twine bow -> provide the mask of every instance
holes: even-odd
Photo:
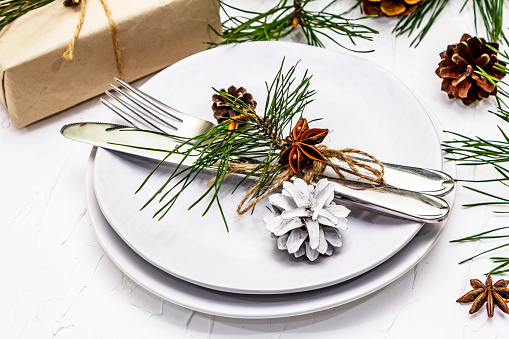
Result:
[[[115,49],[116,60],[119,76],[122,80],[124,78],[124,74],[123,67],[121,51],[119,45],[119,43],[116,25],[112,17],[111,12],[105,0],[100,0],[109,23]],[[75,30],[74,35],[66,50],[62,56],[67,60],[73,60],[74,48],[76,41],[78,37],[84,21],[85,11],[85,0],[64,0],[64,6],[75,6],[79,4],[81,7],[80,18]]]
[[[318,145],[319,150],[325,156],[325,161],[313,161],[312,166],[307,167],[300,172],[297,176],[302,178],[306,183],[310,184],[318,179],[323,173],[327,166],[331,167],[338,175],[342,179],[346,178],[341,172],[340,167],[333,163],[330,159],[335,158],[346,163],[354,174],[358,177],[367,181],[380,188],[385,187],[384,172],[384,167],[382,163],[372,155],[362,151],[350,148],[338,150],[330,149],[324,145]],[[293,170],[289,165],[275,164],[274,167],[281,167],[281,172],[277,175],[272,184],[264,193],[252,199],[253,194],[261,187],[257,184],[251,188],[242,199],[237,207],[237,214],[242,215],[253,208],[257,203],[266,197],[280,186],[285,181],[289,180],[296,175]],[[254,170],[259,164],[230,163],[226,175],[250,171]],[[375,166],[369,164],[351,156],[353,155],[359,155],[372,160]],[[362,174],[362,170],[371,174]],[[244,207],[247,201],[250,202]],[[212,179],[209,185],[213,183]]]

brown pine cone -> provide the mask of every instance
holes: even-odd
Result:
[[[233,108],[229,106],[226,98],[218,94],[214,94],[212,97],[213,102],[212,109],[214,113],[214,117],[217,119],[218,123],[227,118],[234,118],[239,114]],[[239,87],[238,89],[234,86],[229,86],[227,93],[239,99],[249,107],[253,110],[257,107],[257,102],[253,100],[252,94],[248,93],[244,87]],[[237,108],[240,109],[246,113],[249,111],[237,104]],[[221,91],[225,91],[225,89],[221,89]]]
[[[465,33],[461,38],[460,43],[448,46],[446,51],[440,53],[441,60],[435,73],[443,79],[441,89],[447,93],[450,98],[461,99],[465,105],[469,105],[477,100],[481,100],[497,93],[497,87],[485,77],[476,73],[479,67],[483,69],[486,73],[498,79],[502,79],[505,75],[505,73],[494,68],[496,63],[503,65],[506,64],[498,61],[496,52],[490,49],[488,46],[498,49],[498,43],[487,42],[482,38],[472,37]]]
[[[384,14],[388,16],[405,15],[411,14],[421,4],[427,0],[363,0],[362,5],[362,9],[365,15],[379,15]]]

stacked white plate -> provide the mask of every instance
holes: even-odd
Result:
[[[160,167],[138,194],[133,194],[157,164],[137,158],[100,149],[92,153],[88,170],[87,195],[90,213],[98,239],[113,261],[130,277],[156,295],[182,306],[216,315],[245,318],[271,318],[309,313],[347,303],[382,288],[412,268],[432,247],[445,224],[427,225],[379,215],[353,208],[348,220],[349,229],[343,233],[343,246],[330,257],[323,257],[312,263],[303,258],[297,259],[278,249],[276,242],[265,229],[263,218],[267,211],[265,201],[260,202],[254,212],[240,217],[235,212],[237,204],[248,189],[247,185],[231,193],[239,178],[226,181],[220,199],[227,221],[229,233],[216,204],[203,216],[209,200],[205,200],[188,211],[189,206],[202,194],[211,174],[200,175],[179,197],[176,203],[161,220],[152,217],[168,200],[169,196],[160,203],[158,197],[144,209],[139,210],[164,183],[174,168],[171,164]],[[284,70],[298,63],[296,74],[298,83],[306,70],[313,75],[311,86],[318,92],[303,114],[308,120],[321,119],[312,123],[311,127],[328,128],[331,132],[325,142],[331,148],[357,148],[370,153],[386,162],[443,170],[452,174],[454,166],[444,162],[440,146],[441,129],[437,121],[396,77],[374,64],[356,57],[298,44],[275,42],[260,42],[217,48],[194,55],[162,71],[143,86],[144,91],[186,113],[212,121],[211,100],[215,88],[226,88],[232,85],[245,87],[258,101],[257,111],[263,113],[266,95],[265,82],[271,83],[284,58]],[[452,207],[452,194],[447,198]]]

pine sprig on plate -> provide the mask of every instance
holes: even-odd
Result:
[[[316,0],[281,0],[273,7],[265,12],[248,11],[228,4],[220,0],[221,7],[228,19],[223,22],[223,30],[222,34],[213,29],[215,33],[222,37],[223,41],[219,43],[208,43],[213,46],[251,41],[263,41],[278,40],[288,36],[300,26],[308,44],[314,46],[325,47],[321,39],[325,38],[346,49],[352,50],[337,40],[334,35],[346,37],[355,47],[355,39],[362,39],[371,41],[373,33],[378,35],[378,31],[356,22],[366,17],[354,19],[349,19],[340,14],[336,14],[326,11],[336,0],[332,1],[321,10],[315,11],[308,10],[305,6]],[[228,15],[230,10],[238,11],[243,14],[237,16]]]
[[[248,106],[240,100],[226,92],[218,91],[218,93],[229,101],[230,106],[243,116],[243,119],[235,118],[227,120],[213,127],[203,134],[196,137],[187,139],[173,150],[167,150],[168,156],[173,152],[184,156],[182,161],[159,189],[147,202],[142,208],[156,200],[163,205],[153,216],[160,219],[164,217],[176,202],[178,198],[201,172],[214,167],[216,171],[209,187],[204,187],[204,192],[188,209],[192,208],[207,197],[211,198],[202,215],[207,213],[215,202],[221,213],[226,226],[226,220],[219,199],[219,192],[225,179],[235,168],[245,164],[251,165],[235,188],[236,189],[248,178],[257,177],[256,182],[257,190],[252,194],[251,200],[261,196],[276,179],[282,168],[278,162],[284,138],[283,134],[296,118],[300,118],[306,106],[310,103],[315,92],[309,88],[311,78],[306,71],[300,81],[296,81],[295,72],[296,65],[292,67],[285,73],[283,72],[284,64],[284,59],[276,76],[270,85],[266,83],[267,91],[266,109],[263,116],[259,116]],[[182,162],[190,158],[195,162],[189,167],[182,166]],[[140,190],[159,167],[160,163],[141,185]],[[232,120],[238,123],[238,127],[234,129],[229,128]]]

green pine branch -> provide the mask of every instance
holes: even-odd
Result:
[[[55,0],[0,0],[0,31],[11,22],[25,14],[35,9],[39,8],[48,4]]]
[[[427,0],[418,6],[414,12],[400,19],[393,30],[396,36],[406,35],[410,37],[416,32],[416,36],[412,41],[410,45],[416,47],[420,44],[431,28],[435,21],[442,12],[450,0]]]
[[[372,41],[372,35],[378,34],[378,31],[357,22],[367,17],[349,19],[340,14],[334,14],[326,11],[336,0],[332,1],[320,11],[313,11],[306,9],[307,5],[316,0],[281,0],[272,8],[265,12],[248,11],[228,4],[220,0],[220,5],[227,18],[223,23],[223,34],[211,27],[214,32],[222,37],[222,43],[207,43],[213,46],[251,41],[266,41],[282,39],[298,29],[302,30],[308,44],[313,46],[324,47],[323,39],[327,39],[348,50],[353,50],[337,39],[341,36],[345,37],[351,44],[356,45],[356,39]],[[243,14],[236,16],[228,15],[230,10],[237,11]],[[355,51],[359,52],[372,52],[370,51]]]
[[[498,127],[501,136],[501,140],[490,140],[479,137],[472,138],[455,132],[450,132],[456,139],[443,142],[444,152],[454,155],[445,159],[456,160],[458,165],[491,165],[496,171],[499,177],[482,180],[460,180],[466,182],[497,182],[509,188],[509,136],[502,127]],[[504,123],[509,123],[509,108],[504,100],[509,99],[509,84],[505,79],[500,80],[488,74],[483,70],[479,68],[476,72],[484,77],[497,86],[497,107],[495,111],[489,111],[501,119]],[[468,207],[485,206],[489,205],[496,206],[509,206],[509,198],[501,195],[496,195],[484,190],[467,186],[463,187],[490,199],[485,202],[478,202],[462,205]],[[451,242],[479,241],[491,239],[509,238],[509,234],[492,235],[493,232],[509,229],[509,227],[502,227],[452,241]],[[500,274],[509,272],[509,257],[490,257],[495,267],[485,274]],[[505,243],[486,250],[460,262],[461,264],[488,253],[505,250],[509,243]],[[498,54],[500,62],[494,67],[507,74],[507,64],[509,56],[503,53]],[[509,213],[508,211],[495,211],[495,213]]]
[[[427,0],[419,5],[414,12],[399,19],[393,31],[398,36],[402,35],[415,36],[410,45],[416,47],[420,44],[431,28],[437,19],[449,3],[449,0]],[[478,25],[478,21],[482,21],[483,26],[486,30],[488,40],[494,42],[503,42],[509,46],[509,42],[503,30],[503,21],[504,15],[503,10],[504,4],[504,0],[465,0],[461,12],[469,5],[473,7],[475,29],[479,36]]]
[[[507,46],[509,42],[503,31],[503,14],[504,0],[465,0],[464,6],[471,1],[473,5],[474,15],[474,20],[476,32],[478,32],[477,24],[479,16],[481,18],[487,33],[488,40],[494,42],[499,42],[503,41]]]

